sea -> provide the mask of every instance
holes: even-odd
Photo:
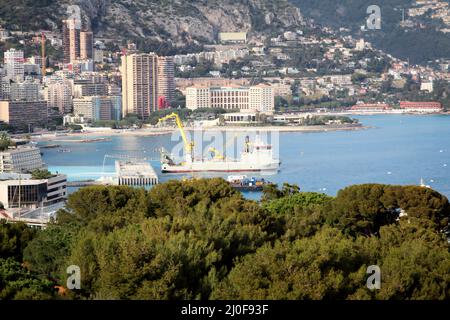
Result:
[[[353,116],[369,129],[350,131],[333,131],[308,133],[298,132],[286,132],[272,138],[277,145],[276,151],[281,161],[280,171],[269,175],[257,176],[277,184],[289,183],[298,185],[302,191],[318,192],[335,196],[340,189],[356,184],[375,183],[402,185],[418,185],[421,181],[450,198],[450,115],[372,115],[370,116]],[[42,149],[43,159],[50,171],[66,174],[69,181],[91,180],[114,174],[115,168],[115,160],[139,159],[150,162],[158,174],[161,182],[173,179],[190,178],[190,174],[184,175],[162,174],[160,170],[159,155],[161,148],[169,150],[181,145],[179,137],[169,135],[153,136],[135,136],[126,135],[109,137],[103,141],[84,143],[78,142],[84,137],[62,137],[60,141],[41,142],[37,145],[59,144],[58,148]],[[230,174],[197,174],[196,177],[215,177],[220,176],[225,178]],[[262,193],[245,192],[244,196],[251,199],[258,199]],[[73,192],[77,188],[70,188],[68,192]],[[255,174],[250,173],[246,175],[252,178]]]

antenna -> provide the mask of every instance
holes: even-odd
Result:
[[[18,200],[19,211],[18,213],[20,219],[21,217],[21,182],[22,176],[20,172],[19,174],[19,198]]]

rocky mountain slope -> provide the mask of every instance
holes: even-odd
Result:
[[[55,29],[61,26],[61,20],[67,16],[67,9],[71,4],[80,6],[83,19],[101,37],[111,38],[118,37],[124,39],[131,37],[136,37],[159,40],[170,40],[175,45],[181,45],[187,41],[213,42],[218,32],[237,31],[245,31],[258,34],[265,34],[282,29],[297,28],[302,24],[303,19],[299,9],[293,6],[286,0],[75,0],[23,0],[19,2],[12,0],[0,0],[0,23],[10,28],[29,30],[35,30],[41,28]]]

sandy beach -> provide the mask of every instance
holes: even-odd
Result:
[[[147,128],[127,130],[128,129],[108,129],[96,128],[93,130],[87,130],[81,133],[55,133],[49,132],[38,134],[32,136],[32,141],[62,141],[68,138],[72,140],[75,138],[79,138],[79,140],[88,140],[97,137],[131,136],[149,136],[168,135],[179,129],[175,127],[165,127],[163,128]],[[352,131],[368,129],[371,127],[359,125],[328,125],[326,126],[267,126],[263,127],[233,126],[224,127],[220,126],[212,127],[185,127],[186,131],[200,130],[212,132],[220,131],[233,132],[259,132],[302,132],[306,133],[321,132],[346,131]]]

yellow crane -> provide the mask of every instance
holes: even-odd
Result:
[[[186,135],[184,130],[183,125],[179,116],[177,113],[172,113],[160,119],[159,118],[158,124],[165,121],[169,119],[175,119],[176,125],[177,125],[182,137],[184,144],[186,152],[192,154],[192,152],[194,148],[194,144],[193,142],[189,142]]]
[[[212,147],[211,149],[210,147],[208,151],[214,153],[214,159],[223,160],[224,160],[225,157],[215,148]]]

